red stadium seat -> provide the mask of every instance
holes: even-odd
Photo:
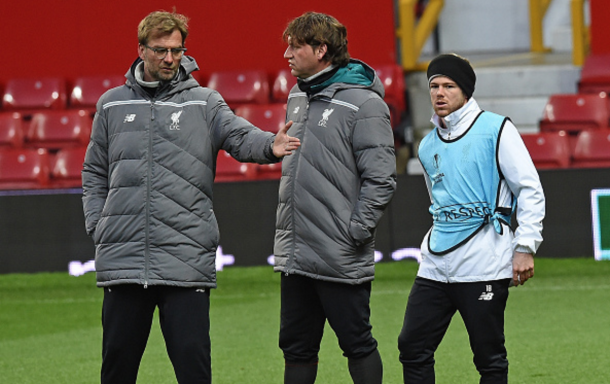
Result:
[[[272,98],[275,102],[282,103],[286,103],[288,98],[289,93],[294,86],[297,82],[296,77],[292,75],[290,69],[281,69],[277,74],[274,80],[272,88]]]
[[[550,97],[545,107],[543,117],[540,123],[540,131],[558,131],[563,130],[569,132],[578,132],[582,130],[603,128],[608,127],[610,115],[607,95],[604,93],[600,94],[557,94]]]
[[[593,93],[598,94],[601,92],[610,93],[610,54],[590,54],[586,59],[584,64],[581,69],[580,80],[578,84],[579,93]]]
[[[405,86],[404,75],[402,67],[396,64],[389,64],[385,65],[378,65],[374,67],[378,77],[379,77],[384,87],[385,93],[384,99],[388,105],[391,113],[392,126],[396,126],[401,121],[403,112],[406,110],[405,93]]]
[[[5,147],[22,148],[24,139],[23,122],[20,113],[16,112],[9,112],[1,113],[0,111],[0,146]]]
[[[286,104],[246,104],[235,109],[235,114],[244,118],[256,126],[265,131],[276,133],[284,126],[286,114]]]
[[[0,152],[0,189],[34,189],[47,187],[49,183],[49,155],[45,149],[2,149]]]
[[[242,163],[234,159],[230,154],[223,150],[220,150],[217,157],[215,182],[223,182],[246,181],[255,179],[256,169],[256,164],[250,163]]]
[[[55,150],[70,146],[84,146],[88,144],[90,136],[92,121],[90,116],[83,110],[65,110],[63,111],[43,111],[33,114],[32,119],[26,133],[26,145],[30,146]]]
[[[587,168],[610,167],[610,130],[589,130],[587,131],[583,131],[578,134],[576,145],[573,155],[573,161],[572,166],[579,168]]]
[[[3,96],[3,108],[8,110],[41,109],[64,109],[66,106],[66,87],[65,80],[61,78],[50,77],[44,78],[27,78],[11,79],[7,81]]]
[[[113,76],[83,76],[76,79],[70,95],[70,107],[82,109],[85,108],[95,108],[96,104],[99,99],[107,90],[125,84],[125,76],[115,75]]]
[[[567,168],[570,166],[571,156],[569,141],[566,132],[561,131],[559,132],[543,132],[536,134],[522,134],[523,140],[537,169]]]
[[[251,104],[238,107],[235,112],[235,114],[244,118],[261,129],[276,133],[284,126],[286,113],[286,104],[279,104],[260,105]],[[281,176],[281,162],[272,164],[252,164],[256,167],[255,179],[279,179]]]
[[[82,146],[80,147],[65,148],[58,151],[51,161],[51,184],[53,187],[66,188],[76,188],[82,186],[81,172],[83,168],[84,159],[87,147]]]
[[[379,65],[375,66],[375,70],[384,87],[385,93],[385,98],[388,99],[399,102],[404,109],[405,99],[405,88],[404,75],[402,67],[396,64],[388,64],[386,65]]]
[[[246,70],[242,71],[219,71],[211,73],[207,86],[210,88],[218,91],[230,107],[234,109],[243,104],[251,103],[266,104],[270,102],[270,98],[269,83],[266,72],[257,70]]]

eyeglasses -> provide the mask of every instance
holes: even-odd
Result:
[[[171,51],[172,56],[175,60],[180,59],[187,50],[186,48],[153,48],[149,46],[144,44],[145,47],[153,51],[157,59],[162,60],[166,58],[167,54]]]

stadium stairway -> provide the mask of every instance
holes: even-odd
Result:
[[[573,93],[577,91],[581,68],[572,64],[571,52],[549,53],[526,53],[468,54],[463,55],[472,63],[477,75],[477,81],[474,96],[482,109],[509,116],[521,133],[539,133],[539,122],[542,117],[545,106],[551,94]],[[407,73],[406,80],[412,122],[415,134],[416,148],[417,141],[431,129],[430,118],[432,113],[427,84],[426,73],[422,71]],[[421,61],[430,60],[430,57]]]

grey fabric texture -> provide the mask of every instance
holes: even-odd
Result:
[[[96,266],[98,286],[121,284],[163,285],[192,287],[216,287],[215,256],[220,236],[213,208],[213,186],[217,153],[222,148],[241,161],[265,163],[278,161],[270,150],[275,135],[261,131],[242,118],[235,116],[218,92],[200,86],[190,73],[198,69],[195,59],[184,56],[178,76],[173,81],[161,83],[152,99],[134,78],[134,70],[141,60],[137,59],[126,75],[126,84],[108,91],[99,100],[83,168],[83,206],[87,233],[92,236],[96,249]]]
[[[372,280],[374,276],[374,238],[375,230],[396,188],[396,168],[393,135],[388,107],[383,100],[384,90],[379,79],[368,65],[353,59],[351,63],[362,64],[372,81],[370,86],[342,83],[334,83],[310,97],[295,86],[289,95],[286,120],[295,122],[288,132],[301,140],[301,146],[293,155],[283,159],[274,249],[276,271],[343,283],[357,284]]]

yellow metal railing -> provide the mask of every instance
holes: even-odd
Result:
[[[547,52],[551,50],[548,48],[544,47],[543,36],[543,20],[549,5],[552,0],[529,0],[530,36],[531,46],[530,48],[532,52]]]
[[[426,63],[419,62],[419,57],[425,43],[437,24],[441,12],[444,6],[444,0],[429,0],[425,9],[418,21],[415,16],[415,10],[418,0],[398,0],[399,26],[395,32],[400,41],[402,66],[405,71],[426,69]],[[584,10],[585,0],[571,0],[571,11],[573,46],[572,60],[575,65],[583,65],[589,48],[589,32],[585,22]],[[543,19],[552,0],[529,0],[531,52],[540,53],[551,51],[544,46],[543,31]]]
[[[585,23],[584,8],[585,0],[571,0],[572,43],[573,42],[572,60],[574,65],[583,65],[589,46],[589,36],[588,29]],[[551,49],[544,47],[543,36],[543,20],[548,7],[552,0],[529,0],[530,18],[530,32],[531,46],[530,48],[532,52],[549,52]]]
[[[590,42],[589,29],[585,24],[584,7],[585,0],[571,0],[571,8],[573,35],[573,46],[572,59],[574,65],[582,66],[589,51]]]
[[[400,41],[402,64],[404,70],[418,70],[425,69],[424,65],[418,62],[421,51],[425,43],[437,24],[439,16],[444,5],[444,0],[430,0],[427,5],[420,19],[416,23],[415,16],[415,7],[418,1],[416,0],[399,0],[399,27],[396,32]]]

